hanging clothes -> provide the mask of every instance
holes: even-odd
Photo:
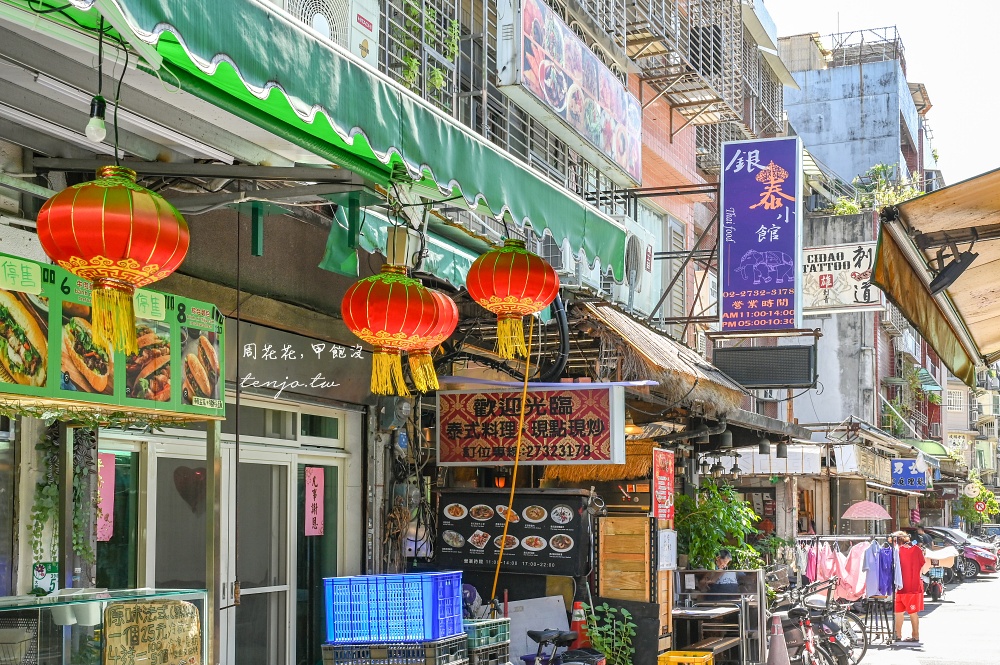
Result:
[[[898,546],[894,546],[893,549],[894,583],[894,587],[897,591],[903,588],[903,579],[899,556],[899,550]]]
[[[863,542],[853,545],[846,556],[843,574],[840,578],[834,596],[842,600],[855,601],[864,597],[867,579],[864,568],[864,562],[868,547],[868,543]]]
[[[886,545],[880,549],[878,562],[879,568],[879,590],[878,595],[883,596],[888,596],[892,595],[894,586],[894,554],[892,546]]]
[[[805,567],[804,574],[810,583],[817,581],[817,572],[819,548],[815,546],[810,546],[807,551],[806,565]]]
[[[822,543],[817,554],[817,581],[824,581],[829,579],[834,576],[837,565],[837,560],[829,543]]]
[[[880,595],[879,582],[879,573],[881,548],[877,542],[873,540],[869,543],[865,549],[862,562],[863,569],[865,572],[865,586],[864,591],[865,597],[871,597]]]

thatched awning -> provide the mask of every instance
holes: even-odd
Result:
[[[652,473],[652,451],[656,444],[653,440],[644,440],[626,441],[626,456],[624,464],[594,464],[550,465],[545,467],[545,480],[554,480],[565,483],[576,484],[590,482],[601,482],[649,478]]]
[[[655,380],[659,385],[654,391],[670,401],[682,405],[700,402],[721,415],[739,406],[746,390],[692,350],[636,320],[612,306],[604,303],[584,303],[573,307],[573,314],[579,320],[585,320],[593,329],[600,342],[602,359],[614,359],[616,375],[613,380]]]

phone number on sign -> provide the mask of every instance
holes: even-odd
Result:
[[[574,459],[590,457],[593,451],[591,444],[560,443],[562,444],[521,444],[521,457],[527,459],[551,458],[558,459]],[[516,456],[516,446],[464,446],[461,455],[467,459],[479,459],[484,460],[512,457]]]

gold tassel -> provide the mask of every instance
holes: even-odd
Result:
[[[409,397],[410,393],[406,385],[402,371],[401,354],[399,350],[392,349],[376,348],[373,357],[371,384],[371,393],[378,395],[392,395]]]
[[[417,391],[425,394],[429,389],[425,377],[421,360],[427,352],[424,351],[413,351],[408,353],[408,361],[412,378]]]
[[[439,390],[440,386],[436,375],[432,355],[427,351],[416,351],[408,354],[409,363],[414,382],[418,390],[424,393]]]
[[[134,355],[138,353],[133,300],[134,287],[120,280],[108,279],[94,280],[92,292],[92,327],[95,341],[111,349]]]
[[[513,360],[517,357],[527,357],[527,350],[524,337],[522,318],[518,316],[503,316],[498,319],[497,336],[497,355],[507,360]]]

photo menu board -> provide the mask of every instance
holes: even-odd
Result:
[[[143,289],[134,292],[138,354],[114,352],[95,341],[91,325],[91,284],[58,267],[0,253],[0,397],[11,395],[41,404],[127,408],[132,411],[210,419],[224,417],[223,317],[213,304]]]
[[[586,575],[591,545],[589,516],[586,509],[589,493],[582,490],[518,490],[515,495],[501,566],[501,571],[545,575],[577,576]],[[497,563],[509,496],[509,490],[457,489],[441,491],[438,534],[436,551],[438,565],[444,568],[493,570]]]

